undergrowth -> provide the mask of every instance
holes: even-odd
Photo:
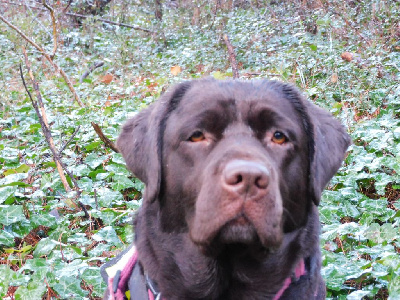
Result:
[[[292,82],[301,88],[310,100],[329,110],[347,126],[353,141],[344,164],[324,193],[320,209],[322,228],[323,273],[330,299],[400,299],[400,233],[399,229],[400,205],[400,3],[396,1],[332,1],[309,1],[310,6],[303,6],[296,1],[260,1],[262,7],[244,6],[233,9],[216,9],[212,1],[203,1],[195,16],[193,7],[164,7],[163,21],[159,23],[154,20],[150,6],[115,1],[102,17],[151,29],[158,33],[152,35],[128,28],[102,23],[92,17],[78,24],[67,18],[60,19],[59,46],[55,60],[70,77],[85,106],[78,107],[64,81],[34,48],[28,46],[28,55],[41,91],[56,147],[60,149],[77,129],[77,133],[62,153],[62,159],[78,181],[80,194],[65,192],[34,110],[20,79],[18,68],[23,61],[21,47],[27,43],[4,23],[0,24],[0,194],[0,296],[9,299],[100,298],[105,288],[98,267],[133,241],[132,216],[140,205],[143,184],[131,176],[125,167],[122,157],[105,146],[93,129],[90,122],[95,121],[109,138],[115,139],[122,124],[128,117],[157,99],[161,92],[171,85],[182,80],[212,76],[219,79],[232,77],[232,72],[222,34],[227,33],[235,48],[241,79],[266,78]],[[50,18],[45,12],[37,14],[26,8],[1,3],[0,13],[50,52],[52,45]],[[98,61],[105,62],[79,84],[80,76]]]

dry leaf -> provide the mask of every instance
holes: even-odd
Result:
[[[113,79],[113,75],[108,73],[109,74],[104,75],[101,79],[100,81],[103,83],[107,84],[111,83],[111,82]]]
[[[349,52],[343,52],[341,55],[341,57],[342,59],[347,61],[350,62],[353,58],[353,54]]]
[[[333,73],[331,76],[331,80],[330,78],[331,83],[337,83],[338,81],[338,77],[337,73]]]
[[[170,70],[173,75],[176,76],[180,73],[182,72],[182,68],[179,66],[172,66]]]

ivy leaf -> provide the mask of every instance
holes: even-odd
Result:
[[[108,157],[103,156],[99,156],[99,155],[95,153],[91,153],[86,157],[85,162],[91,169],[95,169],[96,168],[103,163],[103,161]]]
[[[107,243],[111,243],[114,245],[118,246],[122,246],[122,243],[118,237],[113,227],[109,226],[106,226],[100,230],[95,234],[92,237],[92,239],[99,242],[106,241]]]
[[[10,233],[6,231],[2,230],[0,233],[0,245],[2,245],[8,247],[13,247],[15,244],[14,240],[14,236]]]
[[[49,238],[42,238],[37,244],[35,249],[33,253],[34,257],[38,258],[38,257],[50,255],[52,251],[59,243]]]
[[[7,293],[9,284],[12,274],[15,272],[11,270],[9,266],[4,264],[0,264],[0,297],[4,297]]]
[[[65,299],[79,297],[83,297],[87,296],[88,292],[82,289],[80,285],[80,280],[74,277],[70,276],[64,276],[59,279],[59,282],[53,285],[54,290],[59,294],[62,299]]]
[[[369,291],[358,290],[358,291],[353,292],[348,295],[346,299],[349,300],[359,300],[363,299],[363,297],[371,295],[371,292]]]
[[[132,187],[136,186],[135,185],[134,182],[124,175],[115,175],[112,177],[113,181],[113,182],[111,186],[114,190],[118,191]]]
[[[392,279],[388,287],[389,293],[389,295],[388,300],[393,300],[400,299],[400,275],[397,273]]]
[[[26,219],[24,214],[23,213],[23,206],[21,205],[14,205],[12,206],[0,206],[0,224],[7,225],[5,226],[10,225]]]
[[[9,197],[13,196],[15,192],[18,188],[17,186],[5,186],[0,188],[0,204],[1,204],[6,201]]]
[[[91,267],[85,270],[82,275],[82,279],[89,285],[92,286],[95,296],[102,296],[106,287],[107,287],[100,274],[100,269]]]
[[[29,283],[27,287],[23,286],[20,286],[17,290],[14,296],[16,300],[26,300],[41,299],[43,295],[47,289],[47,286],[42,282],[36,281],[34,281]]]
[[[57,218],[54,216],[46,212],[47,213],[42,213],[34,215],[31,215],[31,223],[36,227],[38,227],[40,225],[48,227],[53,228],[57,227]]]
[[[108,188],[102,188],[97,191],[99,205],[102,207],[110,207],[113,203],[118,204],[118,203],[123,201],[123,197],[121,193],[117,191],[114,191]]]

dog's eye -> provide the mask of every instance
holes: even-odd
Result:
[[[205,139],[205,138],[204,134],[200,131],[195,131],[191,136],[189,139],[191,142],[199,142]]]
[[[282,144],[286,142],[287,142],[287,137],[282,132],[278,131],[277,131],[273,134],[272,141],[277,144]]]

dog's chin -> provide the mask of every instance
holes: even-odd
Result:
[[[244,217],[240,217],[229,222],[222,227],[217,237],[219,243],[224,244],[252,244],[259,243],[259,240],[257,232],[253,225]]]
[[[203,254],[208,256],[215,257],[219,256],[222,253],[227,251],[231,254],[235,253],[237,255],[250,254],[254,256],[264,256],[275,252],[279,245],[272,245],[266,246],[262,244],[256,229],[252,224],[245,216],[241,215],[222,226],[217,235],[210,241],[206,243],[196,243]]]

